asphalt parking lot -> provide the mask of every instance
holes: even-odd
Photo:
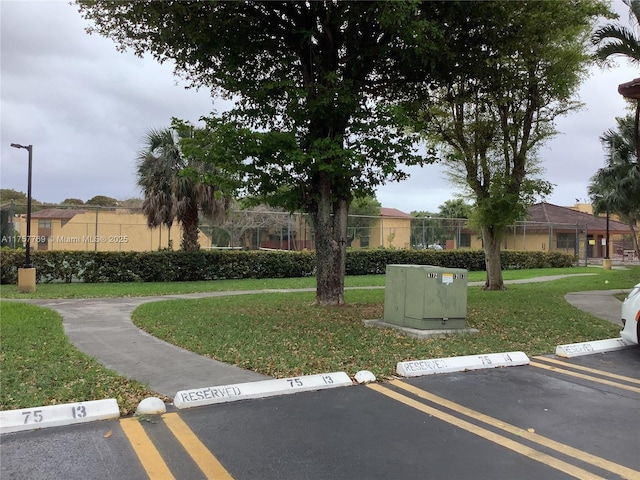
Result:
[[[128,418],[2,435],[0,453],[0,478],[15,479],[225,479],[475,479],[640,479],[640,348],[635,347],[619,351],[564,359],[552,355],[531,358],[531,365],[445,374],[200,407],[143,418]]]

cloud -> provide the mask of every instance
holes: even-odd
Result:
[[[33,197],[41,201],[60,202],[66,198],[80,198],[86,200],[99,194],[121,199],[142,195],[135,185],[135,157],[144,144],[145,131],[168,126],[172,116],[195,122],[213,110],[224,110],[225,102],[212,100],[208,91],[187,89],[185,82],[173,76],[173,66],[169,63],[161,65],[150,58],[139,58],[131,53],[119,53],[111,40],[85,33],[86,24],[74,6],[65,1],[5,1],[0,1],[1,67],[0,102],[0,187],[26,191],[27,180],[26,151],[10,148],[9,143],[34,144]],[[604,154],[598,138],[604,131],[615,126],[615,117],[625,115],[625,103],[617,92],[617,85],[639,76],[637,71],[622,63],[616,68],[605,71],[595,69],[579,91],[586,108],[557,122],[561,134],[542,148],[540,153],[547,179],[558,186],[548,200],[561,205],[572,205],[576,198],[586,199],[586,187],[590,178],[603,164]],[[377,189],[378,200],[386,207],[394,207],[407,212],[418,210],[436,211],[445,201],[456,196],[456,188],[447,183],[442,167],[430,165],[423,168],[410,167],[411,178],[401,183],[392,183]]]
[[[194,121],[214,108],[209,92],[184,89],[186,84],[173,77],[171,64],[160,65],[150,58],[140,59],[129,53],[119,53],[111,40],[86,34],[84,21],[73,6],[63,1],[35,2],[2,1],[0,5],[2,42],[1,127],[1,187],[26,191],[27,172],[24,152],[9,148],[10,143],[33,144],[33,197],[41,201],[58,202],[70,197],[88,199],[96,195],[106,195],[121,199],[140,195],[135,183],[135,157],[143,145],[145,132],[150,128],[161,128],[169,125],[172,116]]]

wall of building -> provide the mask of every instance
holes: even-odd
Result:
[[[70,219],[50,218],[32,219],[31,231],[32,235],[31,244],[33,249],[54,251],[65,250],[98,251],[153,251],[168,247],[171,238],[174,251],[180,248],[182,230],[179,225],[173,226],[170,232],[165,226],[152,229],[147,226],[146,219],[142,213],[132,213],[128,209],[108,210],[98,209],[76,214]],[[536,228],[519,226],[508,229],[502,244],[502,249],[525,251],[558,251],[571,254],[575,253],[575,233],[579,235],[578,251],[582,259],[586,250],[588,257],[601,258],[605,256],[604,231],[590,232],[586,239],[582,232],[569,229],[542,228],[537,224]],[[258,248],[258,235],[260,247],[301,250],[314,248],[314,234],[304,215],[285,216],[286,222],[280,221],[271,225],[261,226],[249,243],[246,238],[235,248]],[[411,218],[391,217],[379,217],[371,229],[368,239],[356,238],[351,244],[351,248],[411,248]],[[459,226],[455,228],[446,222],[441,225],[427,223],[421,236],[426,244],[436,243],[434,238],[448,249],[482,249],[482,240],[478,233]],[[612,233],[610,237],[610,256],[616,255],[618,249],[622,249],[622,235]],[[26,236],[25,217],[12,217],[17,235]],[[199,239],[201,248],[213,248],[211,239],[201,231]],[[564,234],[564,238],[559,239],[559,234]],[[421,249],[422,244],[413,246]],[[277,233],[285,232],[283,237]]]
[[[151,251],[168,247],[171,239],[174,250],[179,248],[182,236],[182,228],[178,225],[172,226],[171,230],[164,226],[151,229],[147,225],[146,218],[143,214],[124,211],[102,211],[98,210],[78,214],[69,220],[63,219],[31,219],[31,243],[35,249],[47,251]],[[14,217],[14,226],[18,235],[26,236],[26,219],[22,217]],[[201,247],[207,248],[211,246],[211,240],[201,232],[199,239]]]
[[[410,219],[381,217],[374,225],[371,230],[371,234],[369,244],[369,248],[376,248],[380,247],[387,248],[395,248],[402,249],[411,248],[410,240],[411,236]]]

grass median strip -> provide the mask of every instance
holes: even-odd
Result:
[[[18,292],[17,285],[3,285],[1,295],[2,299],[47,298],[107,298],[167,295],[219,291],[274,289],[313,288],[317,285],[314,277],[303,277],[305,278],[224,280],[185,282],[137,283],[50,283],[38,284],[35,292],[27,294]],[[508,270],[503,272],[504,280],[521,279],[550,275],[569,274],[594,273],[595,269],[586,267],[575,268],[554,268],[523,270]],[[385,286],[385,275],[367,275],[365,276],[349,276],[345,278],[345,287]],[[486,276],[485,272],[469,272],[469,282],[478,281],[484,281]]]
[[[545,275],[589,272],[597,275],[567,278],[546,283],[511,285],[506,292],[484,292],[478,287],[469,287],[467,325],[481,330],[479,335],[425,340],[410,339],[392,331],[364,327],[363,320],[383,317],[384,290],[348,290],[345,294],[348,306],[332,308],[321,308],[311,305],[314,293],[267,293],[247,296],[165,301],[145,304],[134,313],[135,323],[155,336],[203,355],[276,377],[285,377],[344,370],[351,375],[362,369],[372,370],[379,378],[392,375],[397,361],[510,351],[523,351],[530,355],[554,352],[556,345],[618,336],[620,327],[595,318],[568,305],[563,294],[576,291],[629,288],[640,281],[640,267],[627,270],[569,269],[551,269],[503,272],[508,279],[529,278]],[[153,393],[137,382],[121,377],[75,349],[64,335],[61,318],[53,311],[28,304],[4,301],[9,298],[32,298],[15,292],[14,286],[2,286],[0,305],[0,409],[4,410],[116,397],[122,413],[130,413],[141,399]],[[215,291],[314,287],[315,279],[244,280],[213,282],[187,282],[179,284],[87,284],[39,285],[36,294],[41,298],[79,298],[157,295]],[[381,276],[347,277],[346,285],[352,287],[383,286],[385,278]],[[483,272],[471,272],[469,281],[483,280]]]
[[[362,369],[371,370],[378,378],[392,376],[397,361],[510,351],[523,351],[531,355],[553,352],[556,345],[618,336],[620,327],[585,314],[566,303],[564,294],[571,291],[604,288],[604,279],[615,278],[607,273],[603,276],[569,278],[552,282],[511,286],[505,292],[486,292],[477,287],[469,288],[467,325],[480,331],[479,335],[418,340],[406,337],[394,331],[363,327],[363,320],[382,318],[384,297],[383,290],[349,290],[345,295],[348,306],[321,309],[312,305],[313,293],[272,293],[247,296],[168,301],[143,305],[134,312],[134,323],[153,335],[197,353],[275,377],[295,376],[330,371],[345,371],[352,375]]]

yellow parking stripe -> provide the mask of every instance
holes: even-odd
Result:
[[[569,362],[556,359],[555,358],[538,356],[533,359],[559,365],[561,365],[564,367],[596,374],[624,381],[630,383],[640,384],[640,379],[619,375],[601,370],[591,368],[579,365],[573,364]]]
[[[233,478],[216,458],[199,439],[182,419],[175,413],[171,413],[161,416],[167,426],[208,479],[223,480],[233,480]]]
[[[417,396],[460,413],[517,436],[525,438],[528,440],[602,469],[609,471],[627,479],[640,480],[640,472],[623,466],[556,441],[550,439],[522,428],[515,426],[468,408],[456,403],[403,382],[399,381],[389,381],[392,385],[408,391]]]
[[[529,365],[539,368],[560,373],[578,378],[585,379],[592,382],[603,384],[630,391],[640,393],[640,388],[604,379],[559,368],[554,366],[548,365],[543,364],[532,361]]]
[[[429,406],[403,395],[379,384],[367,384],[368,387],[380,393],[429,415],[430,415],[483,438],[504,447],[563,472],[573,477],[583,480],[605,480],[604,478],[539,451],[488,430]]]
[[[134,450],[150,480],[174,480],[175,478],[168,468],[162,457],[149,438],[137,418],[128,418],[120,420],[120,425]]]

